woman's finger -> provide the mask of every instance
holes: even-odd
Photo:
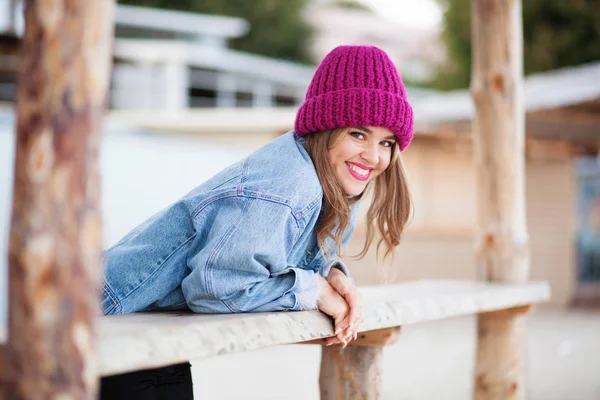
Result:
[[[352,291],[353,286],[345,275],[341,274],[336,274],[332,279],[328,280],[330,284],[338,293],[344,297],[350,292]]]
[[[334,322],[334,334],[336,335],[343,334],[345,330],[349,327],[350,320],[346,317],[342,318],[344,319],[336,320]]]
[[[336,325],[337,329],[336,330],[336,334],[339,333],[338,330],[339,328],[344,327],[345,332],[344,333],[346,336],[350,336],[353,332],[357,331],[358,328],[362,322],[362,312],[360,308],[353,313],[351,308],[348,314],[340,323]]]
[[[357,300],[357,296],[355,296],[355,290],[350,290],[344,297],[349,307],[349,315],[350,321],[354,321],[356,317],[357,311],[358,306],[359,308],[359,304]]]
[[[356,333],[352,333],[352,334],[347,336],[339,335],[333,336],[326,339],[325,345],[328,346],[340,344],[345,348],[350,342],[351,341],[356,339],[357,335]]]
[[[341,344],[340,340],[336,337],[338,336],[332,336],[334,337],[330,337],[326,340],[326,344],[324,345],[329,346],[339,344]]]
[[[345,275],[338,274],[329,281],[331,286],[345,299],[349,307],[349,314],[348,318],[349,320],[348,324],[352,330],[356,330],[356,321],[358,318],[359,308],[361,307],[362,301],[360,294],[354,285],[353,286]]]
[[[351,334],[345,338],[345,343],[343,347],[343,348],[347,347],[347,346],[354,338],[354,333]]]
[[[353,309],[352,318],[351,322],[349,322],[349,327],[346,333],[356,338],[357,336],[358,330],[361,325],[364,321],[364,316],[362,308],[362,302],[358,300],[358,306]],[[350,318],[350,312],[349,315]]]
[[[334,322],[334,333],[343,345],[347,343],[345,339],[346,335],[345,332],[346,331],[348,327],[348,323],[347,316],[345,316],[345,317],[337,319]]]

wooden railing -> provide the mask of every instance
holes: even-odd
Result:
[[[549,300],[550,294],[549,286],[543,282],[520,284],[497,284],[467,281],[433,280],[360,288],[364,298],[365,321],[360,328],[359,338],[344,350],[339,346],[323,347],[320,381],[321,399],[379,398],[381,391],[381,355],[383,347],[394,343],[400,338],[400,327],[407,325],[459,316],[494,313],[498,318],[511,318],[526,311],[531,305]],[[333,325],[329,317],[318,311],[304,312],[252,313],[220,315],[201,315],[184,312],[140,313],[100,317],[96,322],[96,344],[98,348],[98,373],[103,376],[174,364],[186,361],[217,357],[227,354],[295,343],[324,344],[324,339],[333,335]]]

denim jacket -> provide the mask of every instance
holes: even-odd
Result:
[[[102,282],[102,305],[105,315],[140,311],[188,309],[200,313],[220,313],[315,309],[318,292],[317,274],[327,276],[333,264],[348,275],[348,269],[334,257],[325,258],[317,243],[316,226],[322,204],[322,189],[311,159],[304,147],[304,140],[290,131],[264,146],[243,160],[225,169],[134,229],[115,245],[104,253],[104,278]],[[351,224],[344,234],[344,245],[348,242],[355,225],[356,203],[352,208]]]

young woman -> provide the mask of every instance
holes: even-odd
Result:
[[[346,344],[354,338],[363,318],[360,296],[338,254],[353,234],[357,204],[369,187],[373,194],[367,217],[366,241],[359,257],[365,256],[376,235],[387,257],[398,244],[410,212],[410,200],[400,156],[413,137],[413,115],[402,80],[392,62],[382,50],[371,46],[340,46],[331,51],[318,66],[296,118],[294,130],[276,139],[238,163],[227,168],[136,228],[105,253],[102,307],[105,314],[113,314],[155,310],[189,309],[198,313],[223,313],[310,310],[318,309],[333,318],[335,334],[327,344]],[[148,387],[152,397],[168,386],[167,398],[191,398],[191,378],[187,364],[104,379],[102,383],[103,398],[118,398],[119,393],[128,390],[127,398],[140,398],[140,386]]]

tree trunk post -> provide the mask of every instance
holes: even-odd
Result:
[[[353,400],[357,399],[372,400],[381,398],[382,374],[382,363],[383,347],[348,347],[344,349],[339,345],[322,347],[322,357],[319,382],[320,388],[320,400]]]
[[[360,333],[357,341],[352,341],[347,348],[343,349],[340,345],[329,346],[322,346],[321,365],[319,382],[320,386],[320,400],[374,400],[382,398],[382,370],[383,348],[397,342],[400,336],[401,327],[393,327]],[[318,343],[318,340],[311,343]]]
[[[4,371],[4,399],[91,399],[97,397],[97,384],[93,322],[99,311],[99,280],[101,272],[101,235],[99,150],[101,135],[101,124],[109,81],[113,24],[114,0],[69,0],[51,1],[25,0],[25,31],[22,43],[16,108],[17,112],[16,154],[9,250],[9,300],[8,341]]]
[[[473,49],[471,91],[476,112],[473,124],[474,159],[476,172],[478,213],[476,239],[476,262],[480,277],[488,281],[517,283],[527,281],[529,274],[529,255],[525,208],[525,166],[524,145],[525,129],[524,125],[522,47],[522,9],[520,0],[472,0],[472,35]],[[492,399],[523,399],[525,394],[523,364],[524,328],[524,314],[518,310],[512,313],[490,313],[479,315],[477,323],[478,336],[474,385],[474,396],[475,400]]]

